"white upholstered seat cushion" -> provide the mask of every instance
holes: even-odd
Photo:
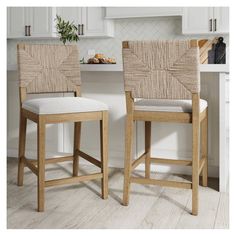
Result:
[[[192,112],[192,100],[181,100],[161,99],[137,99],[134,104],[135,105],[134,109],[136,110],[145,111],[153,111],[172,112]],[[200,112],[204,111],[207,107],[207,101],[202,99],[200,99]]]
[[[108,110],[108,106],[105,104],[101,102],[95,100],[82,97],[55,97],[51,98],[40,98],[27,100],[23,102],[22,107],[27,110],[28,110],[37,114],[57,114],[70,113],[87,112],[91,112]]]

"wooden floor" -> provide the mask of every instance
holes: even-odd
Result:
[[[115,229],[124,228],[195,228],[199,229],[206,228],[229,228],[229,194],[221,193],[215,190],[218,185],[218,179],[209,179],[209,188],[200,187],[200,207],[198,216],[193,216],[189,213],[191,209],[191,190],[186,190],[145,185],[145,186],[133,184],[131,188],[131,195],[129,207],[121,206],[123,179],[123,170],[117,169],[110,169],[109,174],[109,200],[102,200],[100,197],[100,181],[92,181],[75,185],[67,185],[59,187],[46,188],[46,211],[43,213],[36,212],[36,176],[30,172],[26,167],[25,172],[25,182],[23,187],[17,187],[16,183],[17,169],[17,160],[13,158],[8,158],[7,215],[7,229],[24,228],[73,228],[90,229],[94,228],[99,229],[111,228]],[[49,165],[46,174],[47,178],[70,176],[72,167],[70,163]],[[180,180],[187,177],[162,174],[155,174],[154,172],[152,177]],[[96,167],[87,166],[83,166],[80,173],[86,173],[96,171]],[[134,175],[139,176],[144,175],[144,172],[135,172]]]

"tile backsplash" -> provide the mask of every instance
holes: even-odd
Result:
[[[121,49],[122,45],[122,41],[129,40],[142,40],[165,39],[173,39],[196,38],[212,38],[215,36],[205,36],[195,35],[193,36],[189,35],[187,36],[182,34],[182,22],[181,17],[166,17],[144,18],[139,18],[123,19],[115,20],[115,38],[83,38],[78,42],[78,46],[80,50],[80,57],[87,59],[88,57],[88,50],[95,50],[96,53],[102,53],[109,57],[115,58],[118,64],[122,63]],[[12,66],[16,65],[16,47],[17,43],[24,40],[11,39],[7,41],[7,63]],[[36,40],[31,40],[27,39],[26,42],[35,43],[61,43],[58,39]],[[229,36],[225,37],[225,42],[228,43],[228,37]]]

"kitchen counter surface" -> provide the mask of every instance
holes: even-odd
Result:
[[[81,64],[81,71],[84,72],[122,72],[123,70],[123,66],[120,64],[96,64],[98,65],[90,64]],[[209,64],[201,64],[200,67],[200,71],[203,72],[217,72],[228,73],[229,71],[229,65],[227,64],[217,64],[219,65],[213,64],[215,65]],[[8,65],[7,71],[15,71],[17,70],[17,66],[15,65]]]

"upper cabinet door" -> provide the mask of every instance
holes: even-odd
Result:
[[[8,7],[7,10],[7,37],[9,38],[24,37],[25,35],[25,25],[29,24],[28,23],[27,15],[28,17],[27,10],[29,10],[25,7]]]
[[[9,7],[7,11],[8,13],[8,21],[7,23],[8,27],[8,31],[7,38],[38,37],[50,37],[55,36],[54,33],[54,24],[53,24],[55,16],[55,11],[53,8],[49,7]],[[25,26],[30,26],[30,35],[32,36],[25,36]]]
[[[219,33],[229,33],[229,7],[214,7],[214,29],[213,27],[214,32]]]
[[[54,32],[55,34],[54,30],[53,26],[54,26],[53,22],[55,18],[55,15],[52,8],[50,7],[28,7],[29,16],[29,20],[31,28],[31,36],[34,37],[48,37],[53,36]]]
[[[104,17],[105,11],[104,7],[58,7],[56,11],[58,15],[62,17],[65,20],[67,20],[71,22],[74,22],[78,28],[78,32],[80,37],[82,38],[91,37],[110,37],[114,36],[114,29],[113,22],[109,20],[105,20]]]
[[[213,8],[211,7],[186,7],[183,9],[182,26],[182,32],[185,34],[197,34],[212,33],[213,31],[213,25],[214,21],[213,16]]]
[[[82,13],[82,15],[83,33],[85,37],[103,37],[110,36],[110,37],[114,36],[114,32],[113,21],[107,20],[104,19],[105,13],[105,8],[103,7],[84,7]]]
[[[82,7],[57,7],[56,9],[57,15],[61,16],[62,18],[63,19],[67,21],[74,22],[74,24],[78,27],[79,24],[82,24]]]

